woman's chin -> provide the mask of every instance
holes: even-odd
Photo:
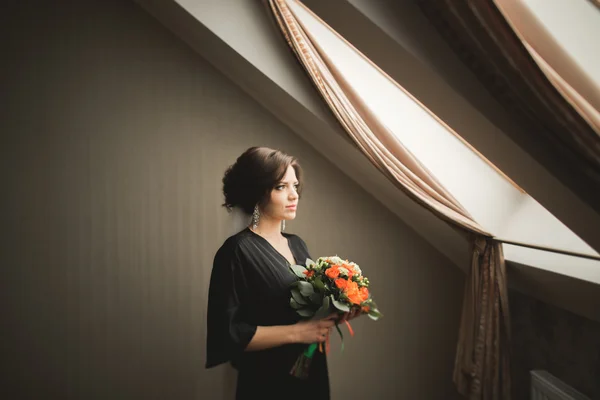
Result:
[[[296,211],[294,210],[287,210],[283,217],[283,220],[292,220],[296,218]]]

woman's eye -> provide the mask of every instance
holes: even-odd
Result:
[[[284,190],[286,186],[287,185],[280,185],[275,187],[275,190]],[[293,186],[296,191],[298,190],[299,186],[299,184],[297,184]]]

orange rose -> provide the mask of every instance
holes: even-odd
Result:
[[[369,296],[369,292],[367,287],[362,287],[359,289],[359,293],[362,299],[362,301],[366,301],[367,300]]]
[[[338,278],[340,271],[339,272],[339,267],[336,265],[334,265],[326,270],[325,274],[331,279],[335,279]]]
[[[339,278],[335,280],[335,283],[338,288],[344,290],[346,287],[348,283],[347,279]]]
[[[345,294],[348,298],[353,304],[360,304],[362,301],[362,296],[358,288],[358,287],[357,283],[352,281],[348,281],[347,286],[346,284]]]
[[[304,271],[305,276],[308,278],[312,277],[314,274],[315,273],[314,270],[308,270]]]
[[[368,306],[363,306],[362,309],[363,312],[368,313],[370,311],[370,307]]]
[[[358,293],[358,285],[356,282],[352,281],[349,280],[347,284],[346,291],[348,293]]]
[[[362,298],[359,293],[355,292],[356,293],[349,294],[347,295],[350,302],[354,304],[359,304],[362,302]]]

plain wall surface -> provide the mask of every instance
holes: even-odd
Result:
[[[1,345],[5,370],[0,397],[14,399],[232,399],[235,374],[227,367],[204,370],[206,300],[213,255],[229,233],[229,218],[222,207],[221,180],[224,171],[246,147],[263,144],[297,155],[305,170],[307,186],[295,220],[286,229],[302,236],[314,257],[336,253],[359,263],[372,282],[372,291],[385,317],[376,323],[365,317],[353,322],[356,336],[348,337],[343,355],[335,339],[329,359],[333,399],[378,398],[455,399],[452,373],[464,277],[461,271],[337,169],[335,159],[325,159],[132,2],[114,0],[11,6],[3,15],[2,29],[8,45],[2,68],[4,75],[1,160],[3,237],[0,260],[4,268],[2,300],[6,314]]]
[[[593,321],[540,301],[511,289],[509,293],[512,322],[512,368],[511,375],[513,400],[530,400],[531,384],[530,370],[546,370],[566,384],[586,395],[591,399],[600,399],[600,322]]]

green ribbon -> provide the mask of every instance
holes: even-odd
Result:
[[[303,354],[307,357],[307,358],[312,359],[317,348],[318,348],[318,344],[316,343],[311,343],[306,349]],[[344,350],[344,341],[343,334],[338,324],[335,325],[335,326],[340,336],[341,340],[341,352],[345,351]]]
[[[318,346],[316,343],[311,343],[313,344],[310,344],[306,350],[305,349],[304,355],[309,358],[312,358]]]

